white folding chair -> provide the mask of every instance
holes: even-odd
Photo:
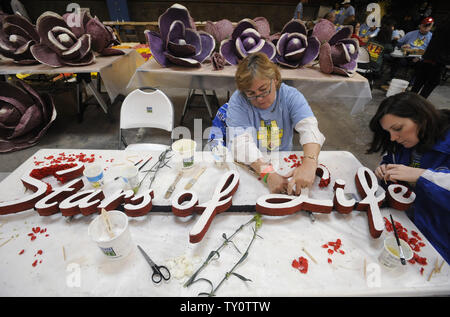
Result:
[[[125,150],[148,151],[163,151],[170,147],[170,145],[154,143],[136,143],[128,145],[123,135],[123,129],[144,128],[153,128],[162,129],[172,133],[174,124],[174,108],[172,103],[168,97],[161,90],[153,88],[141,88],[133,91],[125,98],[122,104],[120,112],[119,145],[120,150],[122,142],[125,146]],[[153,90],[148,92],[144,91],[148,89]],[[171,136],[170,141],[171,144]]]
[[[371,61],[369,53],[367,49],[363,47],[360,46],[358,55],[356,72],[357,72],[364,76],[369,80],[369,84],[372,89],[373,81],[372,75],[373,71],[373,70],[371,66]]]

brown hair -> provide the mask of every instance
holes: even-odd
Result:
[[[404,92],[388,97],[382,101],[377,111],[370,121],[369,127],[373,134],[373,138],[366,153],[369,154],[379,152],[383,153],[387,152],[396,152],[398,145],[395,141],[390,141],[390,134],[381,127],[380,121],[384,115],[389,114],[404,118],[408,118],[415,122],[418,126],[418,133],[419,143],[417,146],[417,150],[422,153],[430,149],[439,139],[444,138],[447,132],[450,128],[450,110],[446,109],[438,109],[425,98],[412,92]]]
[[[271,80],[274,79],[276,80],[276,88],[279,89],[281,85],[281,75],[278,66],[269,59],[266,54],[259,52],[248,55],[238,64],[237,70],[235,74],[235,79],[238,90],[243,92],[251,87],[252,83],[255,78],[266,78]]]

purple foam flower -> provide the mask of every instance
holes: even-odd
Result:
[[[30,49],[32,46],[40,41],[39,36],[34,25],[30,23],[27,19],[19,15],[5,15],[0,23],[0,54],[8,58],[13,59],[15,63],[22,64],[31,64],[38,63],[31,53]]]
[[[125,53],[120,50],[111,48],[111,46],[120,44],[111,27],[104,25],[96,16],[93,18],[88,11],[83,11],[80,18],[79,25],[77,25],[72,21],[71,21],[73,13],[67,13],[63,15],[63,17],[67,24],[71,27],[71,31],[75,34],[76,37],[80,37],[84,34],[89,34],[91,37],[91,46],[92,50],[104,56],[118,55],[122,55]]]
[[[233,65],[237,65],[240,60],[253,53],[261,52],[267,55],[271,61],[274,59],[276,51],[275,45],[270,42],[265,40],[260,34],[254,21],[249,19],[242,19],[236,26],[233,31],[230,39],[223,40],[220,45],[220,54],[225,58],[227,62]]]
[[[207,32],[194,30],[192,19],[186,7],[178,4],[174,4],[169,8],[159,17],[158,22],[160,33],[147,30],[144,32],[146,36],[152,55],[159,64],[164,67],[168,67],[172,64],[189,67],[200,67],[202,62],[211,55],[215,47],[215,41],[213,36]]]
[[[36,60],[43,64],[53,67],[67,66],[78,66],[87,65],[93,63],[95,58],[91,48],[91,36],[88,34],[84,34],[78,37],[74,34],[61,16],[51,11],[46,11],[37,20],[36,27],[41,39],[39,44],[31,46],[31,52]]]
[[[6,82],[0,82],[0,153],[10,152],[19,150],[30,147],[36,144],[45,133],[56,117],[56,112],[53,100],[51,96],[47,94],[39,94],[27,84],[22,81],[18,81],[16,86]]]
[[[330,21],[326,19],[320,19],[320,20],[313,28],[313,30],[312,35],[317,37],[321,44],[328,42],[331,38],[336,32],[336,26]]]
[[[220,44],[225,39],[230,37],[233,31],[233,25],[231,21],[227,19],[223,19],[216,22],[208,21],[206,21],[205,27],[204,31],[210,34],[214,37],[216,44]]]
[[[305,25],[299,20],[290,20],[283,28],[280,37],[278,40],[276,46],[277,51],[276,58],[277,63],[284,66],[292,68],[301,67],[308,64],[318,57],[320,45],[319,40],[314,36],[308,37]]]
[[[350,38],[352,31],[350,27],[344,27],[333,35],[329,41],[321,45],[319,58],[320,70],[325,73],[329,74],[334,73],[351,77],[355,74],[357,67],[357,61],[359,50],[359,44],[356,39]]]

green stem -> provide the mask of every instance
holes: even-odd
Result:
[[[210,296],[214,296],[214,295],[218,289],[228,278],[234,271],[238,266],[238,265],[242,263],[243,261],[248,255],[249,250],[251,246],[256,238],[257,234],[256,233],[258,229],[257,229],[255,225],[255,228],[253,236],[245,252],[242,256],[234,265],[229,272],[226,273],[224,277],[219,283],[216,287],[211,293]]]
[[[219,246],[216,250],[212,251],[213,253],[218,254],[220,250],[224,247],[233,239],[235,235],[243,229],[243,228],[251,223],[256,220],[254,216],[253,218],[246,223],[242,225],[228,238],[223,242],[221,246]],[[194,282],[195,278],[200,272],[202,270],[208,265],[214,256],[211,256],[211,251],[210,254],[203,264],[201,266],[188,280],[184,285],[184,287],[188,287],[189,286]]]

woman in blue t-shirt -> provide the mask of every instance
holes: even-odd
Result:
[[[239,63],[235,76],[237,88],[229,100],[226,120],[227,130],[227,145],[229,145],[236,160],[252,167],[268,185],[272,193],[286,192],[290,194],[300,194],[302,188],[311,186],[314,181],[318,157],[322,145],[325,139],[318,127],[318,123],[309,105],[304,97],[298,90],[283,83],[280,72],[277,65],[270,61],[265,53],[256,53],[248,56]],[[288,151],[292,150],[292,141],[294,130],[300,133],[300,142],[303,147],[304,153],[303,163],[293,171],[291,180],[274,172],[273,167],[266,162],[261,152]]]

